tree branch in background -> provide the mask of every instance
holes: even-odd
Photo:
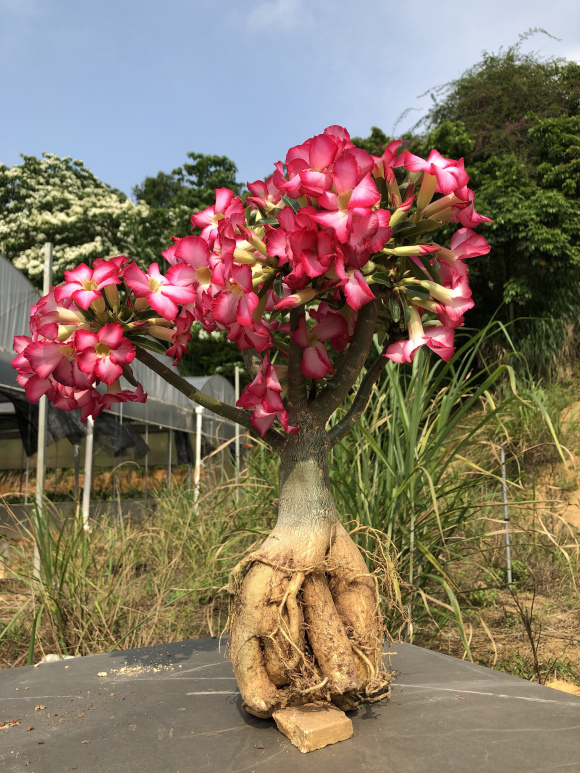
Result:
[[[251,424],[250,415],[242,409],[224,403],[216,398],[210,396],[196,388],[183,378],[172,368],[159,361],[156,357],[139,346],[135,346],[137,359],[192,401],[217,414],[248,429],[253,435],[259,436]],[[269,430],[263,438],[276,450],[279,450],[284,443],[284,437],[275,430]]]
[[[355,383],[363,367],[371,347],[377,318],[380,300],[376,299],[362,307],[359,312],[351,341],[345,354],[330,383],[323,390],[314,403],[314,409],[318,416],[327,420],[342,403]]]

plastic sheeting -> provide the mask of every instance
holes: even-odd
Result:
[[[37,290],[22,273],[13,266],[11,262],[0,255],[0,384],[17,387],[16,374],[10,363],[15,356],[13,348],[13,340],[15,335],[30,335],[29,323],[30,315],[30,307],[36,303],[40,296]]]

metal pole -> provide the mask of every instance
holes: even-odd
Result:
[[[23,475],[24,471],[23,464],[24,449],[24,445],[22,444],[21,448],[20,465],[19,486],[19,494],[23,493],[22,492]]]
[[[507,575],[508,586],[512,584],[511,553],[509,527],[509,517],[507,493],[505,458],[505,453],[502,446],[500,449],[500,455],[502,475],[502,486],[504,509],[505,537],[506,551]]]
[[[196,436],[195,459],[196,467],[195,465],[194,484],[194,498],[196,502],[200,492],[201,460],[202,421],[204,408],[201,406],[196,406],[195,410],[196,414]]]
[[[28,504],[29,477],[29,470],[30,460],[28,456],[26,457],[25,480],[24,503],[24,504]]]
[[[144,493],[145,499],[147,499],[148,493],[148,459],[149,449],[145,455],[144,474],[145,478],[144,487]],[[148,423],[145,426],[145,442],[148,447]]]
[[[117,505],[116,509],[117,513],[117,521],[120,522],[122,515],[121,499],[122,493],[122,468],[118,468],[116,471],[117,493]],[[120,435],[121,441],[123,432],[122,430],[123,424],[123,405],[121,402],[119,405],[119,417]]]
[[[235,448],[235,476],[237,481],[240,471],[240,430],[239,425],[236,425]],[[240,395],[240,370],[239,366],[235,366],[235,399],[236,405]]]
[[[75,444],[74,447],[74,500],[76,503],[78,499],[79,487],[80,458],[80,448],[79,444]]]
[[[93,453],[93,438],[94,422],[91,416],[87,420],[87,428],[85,452],[84,471],[84,481],[82,505],[83,528],[87,533],[90,529],[89,523],[92,475]]]
[[[45,489],[46,463],[46,443],[48,402],[45,394],[39,400],[38,425],[37,455],[36,507],[38,519],[42,518],[43,504]],[[46,242],[44,249],[43,295],[46,296],[50,291],[52,280],[52,266],[53,254],[52,243]],[[34,553],[34,569],[36,578],[40,578],[40,557],[36,543]]]
[[[173,432],[172,428],[169,428],[168,441],[168,451],[167,474],[167,487],[171,489],[171,476],[172,454],[172,448]]]

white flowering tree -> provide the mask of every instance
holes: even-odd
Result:
[[[161,235],[171,228],[174,215],[170,210],[152,212],[150,206],[143,202],[135,203],[126,196],[100,180],[80,161],[44,152],[41,158],[25,155],[21,164],[10,167],[0,164],[0,252],[37,284],[41,284],[43,271],[43,244],[49,240],[54,246],[54,276],[56,281],[62,280],[65,270],[83,262],[91,265],[96,258],[125,253],[146,264],[156,260],[163,243]]]

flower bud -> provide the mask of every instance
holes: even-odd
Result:
[[[462,202],[453,192],[429,204],[423,211],[423,217],[429,218],[433,215],[446,209],[466,202]]]
[[[113,284],[107,285],[104,289],[104,293],[107,301],[114,312],[118,311],[119,303],[119,295],[117,286]]]
[[[317,290],[308,287],[288,296],[278,303],[274,308],[278,310],[281,309],[287,309],[294,308],[309,302],[315,298],[317,294]]]
[[[153,325],[147,328],[147,333],[152,336],[161,340],[171,342],[173,339],[173,330],[164,327]]]
[[[91,303],[90,307],[98,314],[105,312],[105,299],[101,296],[96,299]]]
[[[437,179],[435,175],[424,173],[421,185],[417,200],[417,207],[419,211],[423,210],[431,201],[437,186]]]
[[[58,325],[58,333],[57,340],[61,343],[65,342],[74,332],[78,326],[76,325]]]

